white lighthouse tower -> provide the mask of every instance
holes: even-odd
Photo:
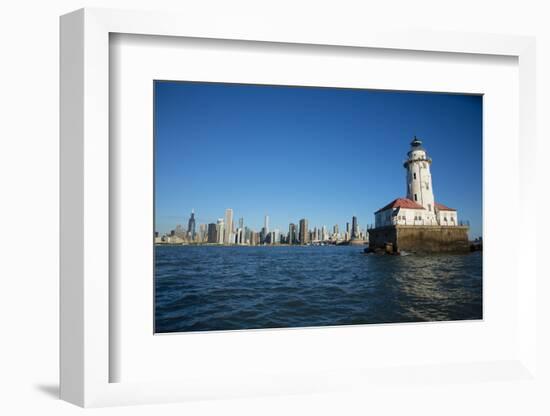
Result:
[[[430,171],[431,160],[422,146],[422,141],[415,136],[412,141],[410,151],[407,153],[408,159],[404,162],[404,166],[407,171],[406,179],[407,181],[407,198],[422,206],[426,211],[424,215],[424,221],[429,222],[436,220],[435,211],[435,202],[432,184],[432,179]]]
[[[432,226],[459,226],[457,211],[435,201],[432,185],[432,179],[430,168],[432,161],[422,145],[422,141],[415,136],[410,144],[410,149],[407,154],[407,159],[403,162],[406,170],[406,183],[407,187],[406,198],[398,198],[374,213],[376,227],[395,225]]]
[[[430,168],[432,161],[422,146],[422,141],[415,136],[410,144],[410,149],[404,162],[407,189],[406,198],[397,198],[375,212],[375,227],[369,229],[369,251],[385,250],[387,252],[397,252],[401,250],[417,252],[464,252],[469,250],[468,237],[468,225],[459,222],[457,210],[436,202],[434,198]]]

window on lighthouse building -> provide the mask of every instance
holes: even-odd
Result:
[[[417,201],[417,194],[414,194],[414,200]]]

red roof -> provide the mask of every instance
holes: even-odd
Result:
[[[456,209],[448,207],[444,205],[439,203],[436,203],[434,204],[436,209],[446,211],[456,211]]]
[[[382,208],[375,212],[375,214],[384,210],[392,208],[398,208],[417,209],[422,209],[422,210],[426,209],[419,204],[407,198],[397,198]]]

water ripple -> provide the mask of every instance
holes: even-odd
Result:
[[[229,247],[157,246],[156,250],[155,303],[155,332],[173,332],[292,327],[476,319],[482,319],[482,258],[480,252],[463,255],[403,256],[365,256],[358,247]]]

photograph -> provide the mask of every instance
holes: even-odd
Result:
[[[245,330],[476,320],[483,320],[483,95],[421,91],[402,91],[349,88],[154,80],[154,334],[186,332]]]

